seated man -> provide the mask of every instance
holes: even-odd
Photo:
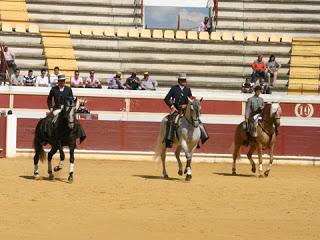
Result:
[[[253,138],[257,137],[257,135],[256,128],[257,130],[258,120],[262,118],[261,117],[260,115],[262,112],[264,105],[264,99],[258,95],[262,94],[261,93],[261,87],[257,85],[254,89],[255,93],[254,96],[250,97],[247,102],[245,112],[245,118],[248,140],[245,144],[248,145],[251,139],[252,136]]]
[[[121,78],[121,72],[117,72],[115,76],[111,79],[109,80],[108,84],[108,88],[111,89],[124,89],[124,82]]]
[[[36,86],[39,87],[37,86],[42,87],[47,87],[49,86],[49,82],[48,77],[46,74],[47,70],[46,72],[46,69],[42,69],[41,71],[41,75],[36,78]]]
[[[209,21],[209,17],[206,16],[204,19],[204,21],[200,23],[198,30],[200,32],[207,32],[205,31],[210,32],[211,30],[211,26]]]
[[[244,82],[242,85],[241,92],[244,93],[251,93],[253,92],[253,88],[254,84],[251,82],[251,78],[250,77],[246,78],[245,84]]]
[[[85,81],[85,87],[88,88],[102,88],[101,82],[100,82],[98,78],[95,77],[95,73],[92,69],[89,73],[90,74],[88,78]]]
[[[257,60],[254,61],[251,66],[252,66],[253,72],[251,78],[253,83],[256,83],[257,79],[257,77],[259,78],[263,78],[265,81],[267,78],[266,73],[266,69],[267,67],[264,61],[263,60],[263,56],[261,55],[259,55]]]
[[[11,85],[16,86],[23,86],[24,84],[24,78],[21,74],[20,76],[20,69],[18,68],[16,68],[16,70],[14,74],[12,74],[11,79]]]
[[[262,78],[260,81],[261,93],[264,94],[271,94],[271,88],[270,88],[268,83],[266,83]]]
[[[58,66],[57,65],[54,69],[54,71],[50,76],[50,86],[53,87],[57,85],[58,81],[58,76],[63,74],[59,72],[61,71],[60,70]]]
[[[24,76],[24,81],[23,81],[25,86],[35,86],[36,82],[36,78],[33,74],[33,70],[29,70],[28,73],[28,75]]]
[[[71,79],[71,87],[76,88],[83,88],[84,86],[83,80],[82,77],[79,76],[79,72],[77,69],[74,73],[74,75]]]
[[[125,84],[126,88],[126,89],[131,90],[136,90],[140,89],[140,79],[136,76],[136,72],[132,72],[131,76],[128,78],[127,79]]]
[[[141,79],[141,86],[142,90],[156,90],[156,88],[158,85],[157,81],[152,79],[150,79],[149,74],[148,72],[144,72],[144,77],[145,78]]]

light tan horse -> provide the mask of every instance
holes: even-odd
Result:
[[[250,142],[249,149],[247,156],[252,166],[252,172],[255,173],[256,171],[256,166],[252,158],[252,154],[257,150],[259,161],[259,168],[258,166],[259,173],[259,177],[263,177],[262,154],[263,149],[268,147],[269,151],[270,159],[269,164],[266,171],[264,172],[264,176],[268,176],[270,172],[273,161],[273,155],[276,138],[276,133],[275,128],[279,127],[280,125],[281,108],[279,103],[273,103],[271,104],[266,104],[263,110],[262,119],[259,123],[257,127],[257,137]],[[233,159],[232,174],[236,176],[236,161],[240,156],[240,149],[243,144],[244,146],[244,141],[247,140],[247,135],[246,131],[243,127],[244,121],[237,126],[235,133],[234,140]]]

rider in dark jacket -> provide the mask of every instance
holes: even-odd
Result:
[[[166,96],[164,100],[167,105],[171,110],[171,112],[169,116],[168,117],[168,123],[166,137],[165,142],[166,140],[166,147],[172,147],[173,139],[174,139],[175,127],[175,120],[178,114],[181,114],[186,108],[189,101],[187,97],[191,98],[192,96],[191,90],[187,85],[187,76],[185,73],[181,73],[178,78],[178,85],[176,85],[172,86],[170,90]],[[208,139],[208,135],[205,130],[202,123],[200,123],[201,137],[202,143],[203,143]]]

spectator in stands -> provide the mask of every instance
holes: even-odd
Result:
[[[24,85],[24,78],[21,74],[20,76],[20,69],[18,68],[16,68],[15,73],[11,75],[11,85],[16,86],[20,86]]]
[[[12,69],[12,73],[13,71],[15,74],[16,67],[15,60],[15,56],[14,52],[11,49],[10,50],[6,44],[4,47],[4,54],[8,67]]]
[[[261,93],[264,94],[271,94],[271,90],[268,83],[263,79],[260,80]]]
[[[76,88],[83,88],[84,86],[83,80],[82,77],[79,76],[79,72],[77,69],[74,73],[74,75],[71,79],[71,87]]]
[[[49,85],[49,81],[48,77],[46,73],[47,73],[46,69],[41,69],[41,75],[39,76],[37,76],[36,81],[36,86],[39,87],[48,87]]]
[[[111,79],[109,80],[108,87],[110,89],[124,89],[124,84],[125,84],[123,80],[122,78],[121,80],[121,72],[117,72],[115,76]]]
[[[268,82],[272,88],[274,86],[277,79],[277,76],[279,68],[281,68],[281,64],[280,64],[275,60],[275,56],[273,55],[271,55],[268,62],[267,63],[267,70]],[[272,77],[272,81],[271,79]]]
[[[91,70],[89,73],[89,77],[85,80],[85,87],[88,88],[102,88],[101,82],[100,82],[98,78],[95,78],[95,71]]]
[[[249,77],[247,77],[245,83],[242,84],[241,92],[244,93],[253,93],[254,84],[251,82],[251,78]]]
[[[144,77],[145,78],[141,79],[141,89],[144,90],[156,90],[156,88],[158,85],[157,81],[152,79],[150,79],[149,74],[148,72],[144,72]]]
[[[58,66],[57,65],[54,69],[54,71],[50,76],[50,85],[51,87],[55,87],[57,85],[58,81],[58,75],[62,74],[60,72],[60,70]]]
[[[128,78],[127,79],[125,84],[126,88],[126,89],[131,90],[138,90],[142,88],[140,86],[141,82],[140,84],[140,79],[135,75],[137,75],[136,72],[132,72],[131,76]]]
[[[205,31],[210,32],[211,30],[211,25],[210,27],[209,17],[206,16],[204,19],[204,21],[200,23],[198,30],[200,32],[207,32]]]
[[[257,79],[257,77],[261,79],[262,77],[265,80],[267,80],[266,71],[267,66],[266,64],[263,60],[263,56],[261,55],[259,55],[257,60],[254,61],[251,66],[252,66],[253,72],[251,78],[252,76],[252,82],[255,83],[256,83]]]
[[[24,85],[27,86],[35,86],[36,81],[36,77],[33,74],[33,70],[29,70],[28,73],[28,75],[24,76]]]

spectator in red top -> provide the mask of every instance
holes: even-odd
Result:
[[[252,76],[252,82],[255,83],[256,83],[257,77],[259,78],[263,78],[266,82],[267,76],[266,71],[267,67],[266,63],[263,60],[263,56],[261,55],[259,55],[257,60],[254,61],[251,66],[252,66],[253,71]]]

